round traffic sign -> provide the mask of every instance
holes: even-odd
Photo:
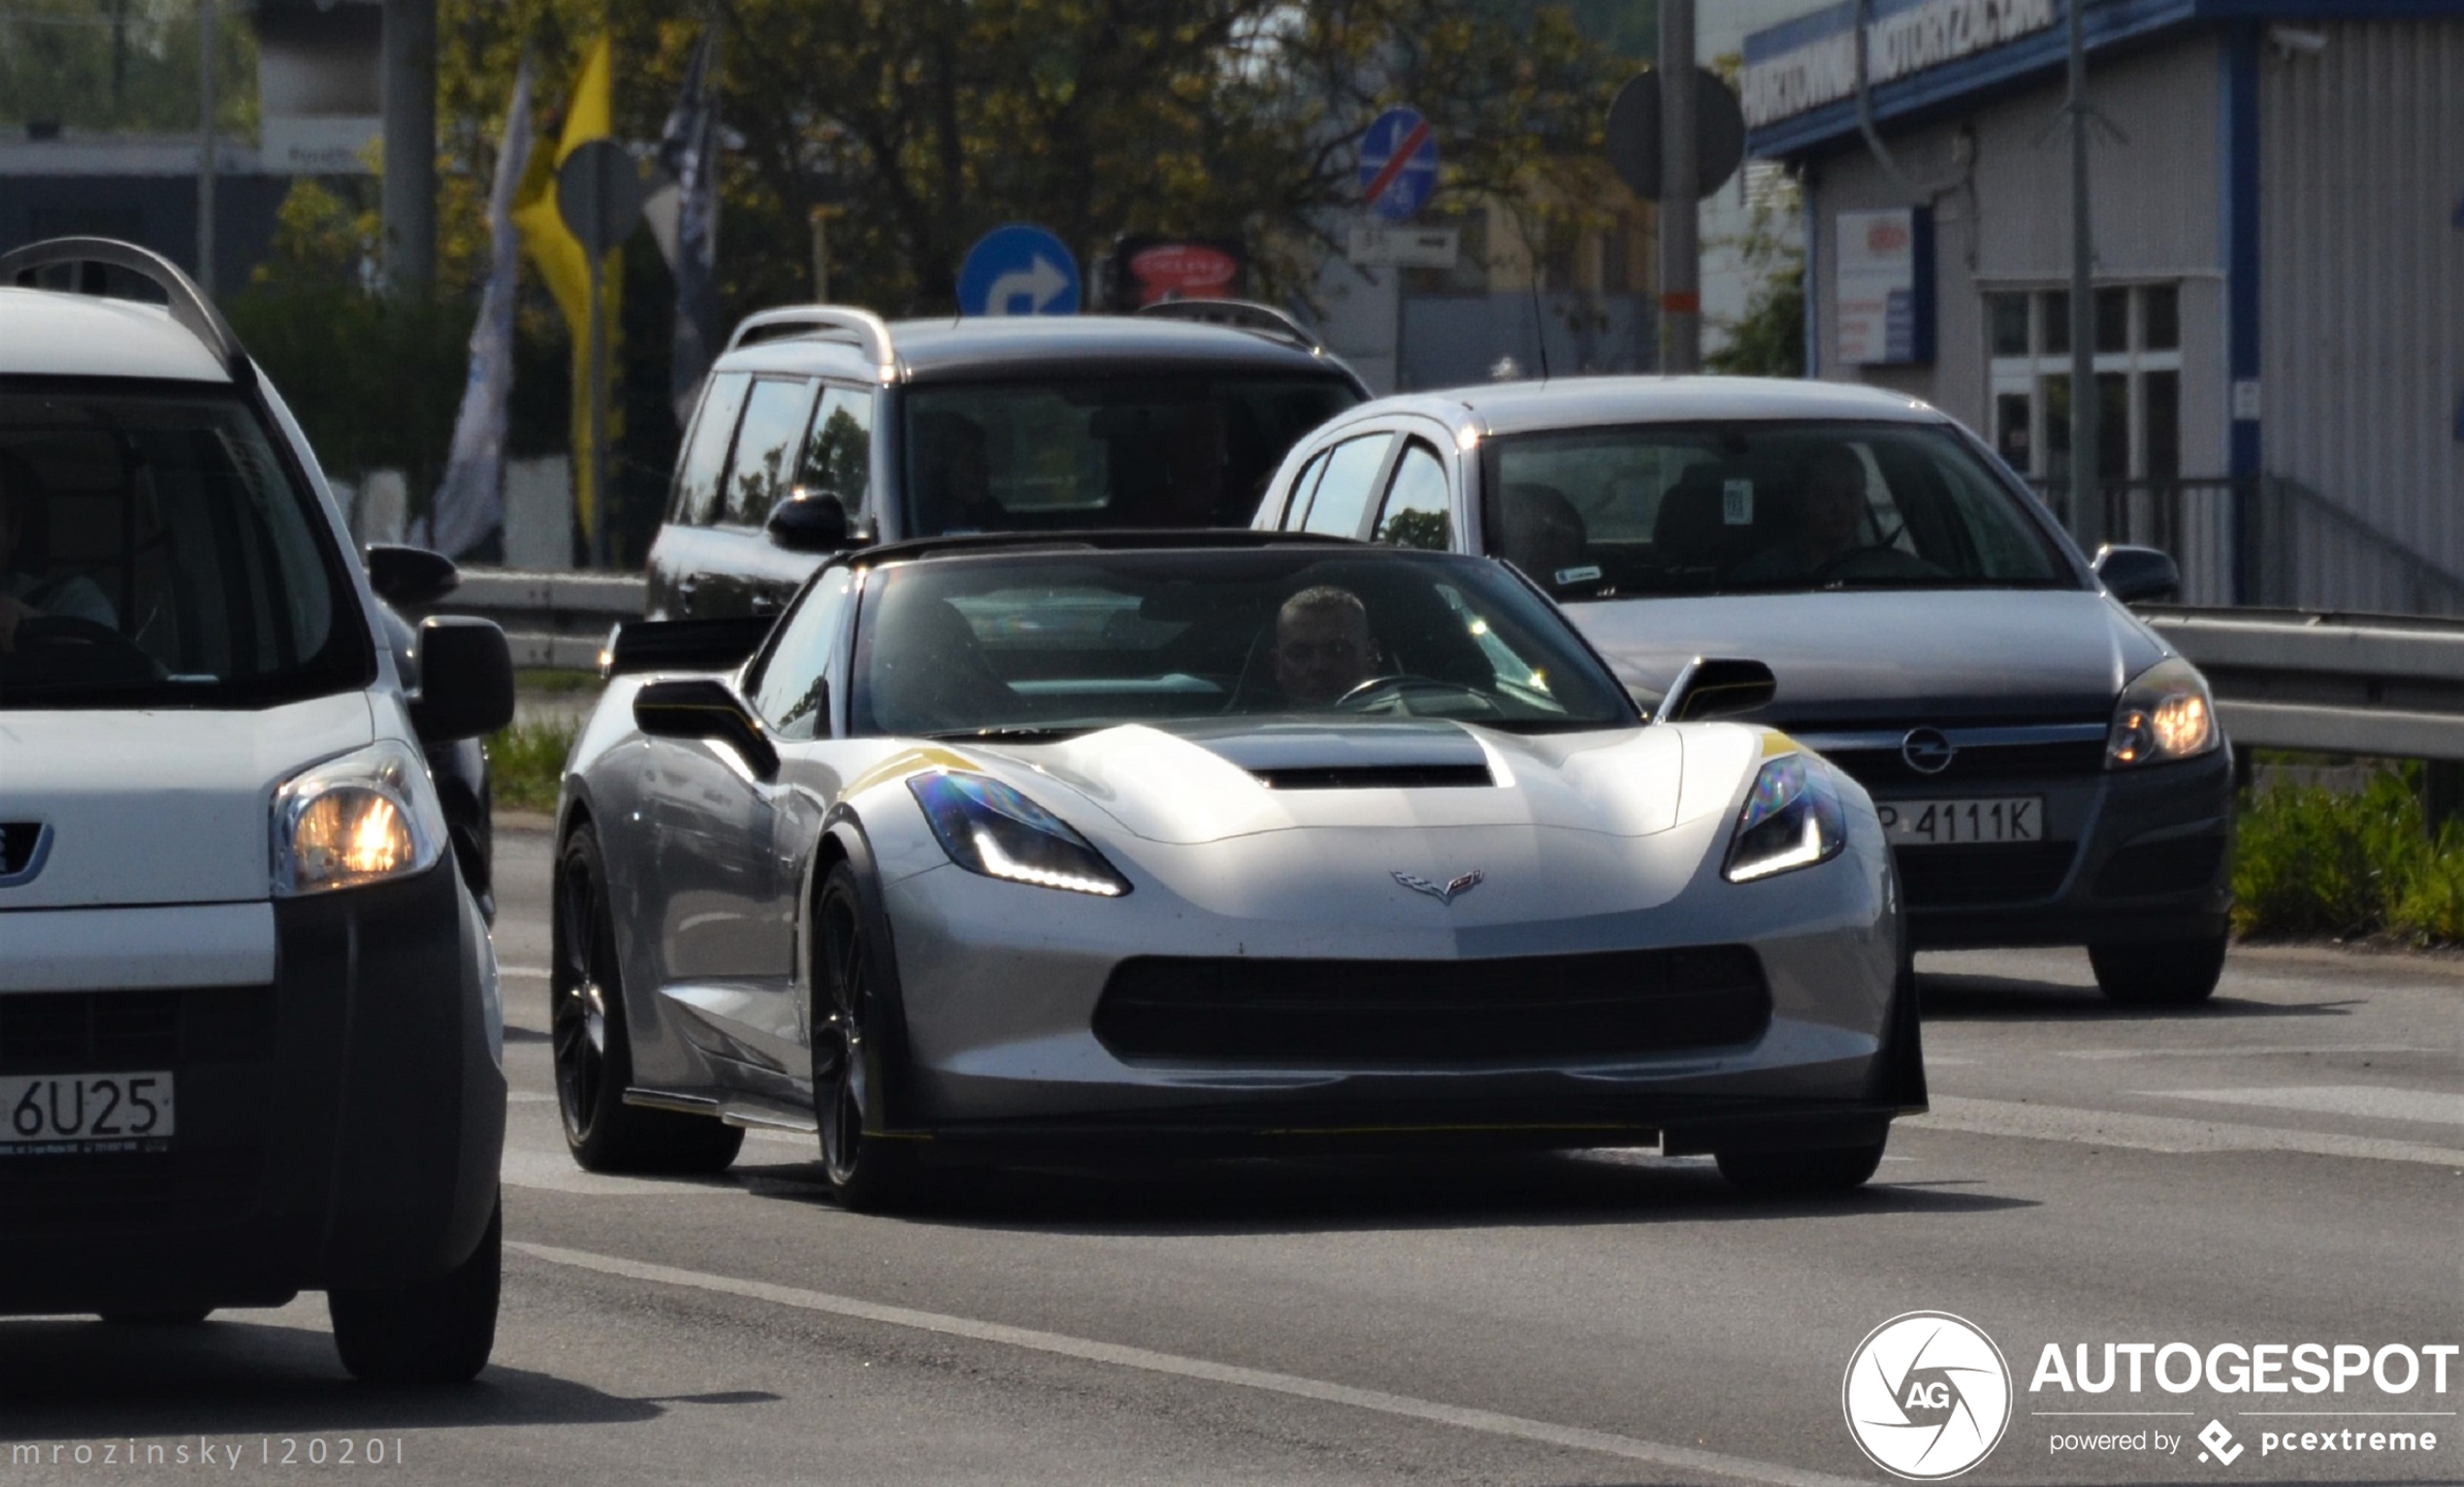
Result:
[[[1439,154],[1434,133],[1428,121],[1413,109],[1398,106],[1380,114],[1363,135],[1359,156],[1359,181],[1365,203],[1378,217],[1401,222],[1417,212],[1429,200],[1438,181]]]
[[[1652,69],[1637,75],[1621,87],[1610,108],[1605,132],[1606,148],[1613,170],[1641,199],[1661,201],[1663,116],[1659,73]],[[1707,198],[1729,179],[1743,159],[1745,128],[1737,98],[1716,73],[1697,67],[1695,84],[1698,196]]]
[[[998,316],[1077,313],[1081,301],[1081,279],[1074,256],[1056,235],[1032,224],[1008,224],[988,234],[969,250],[960,270],[957,286],[959,312],[968,316]]]
[[[557,170],[556,198],[560,217],[587,253],[600,257],[622,243],[638,222],[650,187],[631,154],[613,140],[602,138],[584,142],[567,154]]]

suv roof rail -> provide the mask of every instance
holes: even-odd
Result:
[[[876,365],[885,380],[896,376],[896,357],[889,326],[877,313],[855,307],[809,305],[775,308],[755,313],[738,323],[728,343],[727,350],[815,331],[832,339],[852,339]]]
[[[1100,529],[952,533],[901,539],[853,550],[844,558],[864,563],[977,553],[1206,549],[1249,549],[1291,546],[1370,548],[1353,538],[1325,533],[1247,528],[1198,529]]]
[[[1313,353],[1324,353],[1323,341],[1287,313],[1261,303],[1228,299],[1168,299],[1141,307],[1135,314],[1218,325],[1253,332],[1299,345]]]
[[[41,270],[61,266],[116,268],[144,278],[164,292],[171,320],[193,334],[225,367],[234,381],[245,387],[253,382],[253,367],[239,339],[203,291],[175,263],[148,249],[113,239],[71,237],[44,241],[0,255],[0,283],[38,289]],[[75,275],[75,289],[97,296],[104,292],[101,275],[81,272]]]

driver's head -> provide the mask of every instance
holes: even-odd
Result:
[[[1337,586],[1318,586],[1302,591],[1286,600],[1277,615],[1274,658],[1277,682],[1290,701],[1299,706],[1313,707],[1330,704],[1375,674],[1378,657],[1365,605],[1356,594]]]
[[[1859,544],[1860,525],[1867,511],[1865,469],[1861,458],[1845,444],[1828,444],[1814,451],[1804,462],[1800,504],[1803,542],[1810,550],[1825,556],[1847,552]]]

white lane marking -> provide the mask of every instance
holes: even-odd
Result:
[[[581,1170],[566,1151],[546,1152],[507,1147],[502,1155],[501,1181],[508,1185],[588,1196],[655,1196],[691,1198],[707,1201],[715,1191],[710,1183],[680,1180],[659,1180],[604,1176]]]
[[[549,979],[551,975],[550,969],[540,967],[499,965],[499,973],[501,977],[516,977],[544,980]]]
[[[2464,1149],[2409,1142],[2260,1126],[1936,1094],[1928,1115],[1901,1118],[1901,1126],[1996,1137],[2046,1140],[2170,1153],[2277,1151],[2334,1157],[2400,1161],[2464,1169]]]
[[[558,1096],[549,1092],[514,1089],[507,1092],[508,1103],[546,1103],[555,1101]]]
[[[2090,1060],[2116,1060],[2169,1057],[2221,1058],[2226,1057],[2426,1053],[2452,1055],[2455,1049],[2417,1045],[2296,1045],[2216,1048],[2145,1048],[2068,1050],[2056,1051],[2059,1057]]]
[[[506,1248],[543,1261],[641,1281],[697,1289],[807,1310],[983,1342],[1167,1375],[1228,1384],[1646,1463],[1655,1466],[1786,1487],[1858,1487],[1854,1480],[1715,1452],[1173,1354],[1047,1332],[880,1304],[764,1282],[717,1276],[578,1250],[509,1241]]]
[[[2372,1085],[2327,1085],[2140,1091],[2162,1098],[2205,1101],[2408,1122],[2464,1125],[2464,1094]]]

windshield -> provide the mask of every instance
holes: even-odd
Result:
[[[253,415],[234,397],[127,393],[62,395],[0,391],[0,708],[261,705],[363,683],[373,657],[358,626],[346,619],[348,593],[318,532],[321,515],[289,476]]]
[[[1488,545],[1560,597],[1576,598],[1888,587],[2068,586],[2076,582],[2052,540],[1968,445],[1948,430],[1921,425],[1865,423],[1750,424],[1602,428],[1500,437],[1487,450]]]
[[[884,568],[869,579],[859,617],[852,711],[858,732],[914,735],[1069,731],[1135,722],[1337,712],[1362,717],[1439,717],[1524,730],[1627,726],[1638,721],[1630,700],[1545,603],[1493,563],[1442,555],[1286,547],[1263,551],[1012,554],[929,560]]]
[[[914,535],[978,531],[1247,526],[1272,474],[1293,441],[1359,400],[1348,383],[1333,378],[1165,376],[924,386],[907,395],[907,461]]]

